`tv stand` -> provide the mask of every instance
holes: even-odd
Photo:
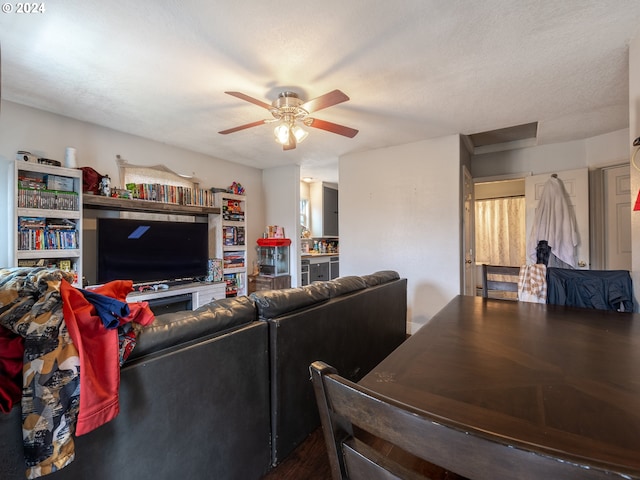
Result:
[[[212,301],[225,298],[225,282],[194,282],[190,283],[177,285],[164,289],[137,291],[132,292],[126,297],[127,302],[131,302],[148,301],[154,303],[166,305],[170,304],[174,300],[182,305],[189,305],[188,298],[190,294],[190,308],[194,310]],[[180,309],[188,309],[184,307]]]

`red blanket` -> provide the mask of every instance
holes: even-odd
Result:
[[[105,328],[94,307],[81,292],[64,280],[60,288],[63,304],[64,318],[70,335],[79,353],[80,359],[80,405],[75,434],[82,435],[115,418],[119,411],[118,391],[120,379],[118,330]],[[132,281],[114,281],[91,290],[92,292],[111,297],[124,302],[128,293],[132,291]],[[130,314],[120,323],[135,322],[141,325],[149,325],[155,318],[145,302],[129,304]]]

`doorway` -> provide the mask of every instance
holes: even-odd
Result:
[[[631,221],[632,197],[630,185],[630,168],[629,163],[595,169],[590,174],[590,180],[592,195],[591,211],[592,233],[592,265],[594,269],[613,270],[631,270]]]
[[[477,178],[474,186],[475,200],[474,204],[475,230],[475,279],[477,287],[476,291],[481,290],[481,264],[512,266],[518,267],[525,263],[526,234],[525,229],[525,184],[523,178],[509,178],[511,179],[483,181]]]
[[[628,163],[590,170],[580,169],[575,171],[557,172],[568,187],[570,197],[575,197],[571,203],[581,226],[580,245],[577,250],[578,268],[587,268],[603,270],[631,270],[631,219],[632,197],[630,187],[630,168]],[[494,225],[483,226],[488,220],[482,220],[482,214],[478,212],[478,202],[490,200],[498,205],[497,198],[518,198],[525,202],[524,188],[525,180],[531,185],[538,185],[530,191],[540,190],[544,180],[550,174],[542,174],[539,181],[535,181],[535,176],[515,179],[484,181],[480,179],[475,179],[476,211],[476,247],[476,266],[485,263],[511,264],[515,266],[531,262],[526,256],[521,259],[521,263],[509,256],[491,257],[483,252],[482,242],[479,238],[487,228],[495,229]],[[510,244],[525,241],[529,233],[527,228],[532,228],[527,224],[521,234],[513,230],[498,234]],[[535,207],[528,204],[526,214],[513,214],[525,220]],[[502,207],[508,211],[510,207]],[[500,192],[498,188],[505,189]]]
[[[524,178],[484,182],[480,181],[475,184],[476,261],[476,265],[487,264],[513,266],[519,266],[525,263],[525,205]]]

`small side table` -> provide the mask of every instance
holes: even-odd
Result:
[[[248,275],[248,292],[251,293],[257,291],[291,288],[291,276],[289,275],[272,276],[258,275]]]

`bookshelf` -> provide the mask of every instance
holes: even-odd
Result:
[[[75,277],[74,286],[80,286],[82,281],[82,171],[36,163],[15,161],[12,169],[13,177],[11,181],[14,193],[11,198],[13,215],[11,261],[12,266],[47,266],[73,272]]]
[[[216,257],[223,260],[223,277],[226,284],[226,297],[247,295],[247,263],[246,220],[246,196],[227,193],[215,193],[216,199],[215,205],[220,209],[220,213],[217,217],[213,217],[214,227]]]

